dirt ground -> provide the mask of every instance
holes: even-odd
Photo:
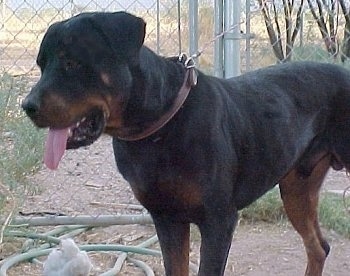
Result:
[[[133,205],[137,203],[128,185],[117,172],[114,162],[110,138],[104,137],[88,148],[67,152],[57,171],[51,172],[44,168],[30,180],[36,188],[37,192],[27,196],[21,208],[22,212],[55,212],[70,215],[89,215],[94,216],[114,214],[144,213],[144,210],[135,210]],[[289,224],[277,225],[261,223],[255,224],[246,224],[240,223],[235,233],[229,257],[225,275],[265,276],[276,275],[290,276],[303,275],[306,263],[306,258],[301,240]],[[78,244],[108,243],[137,244],[155,233],[153,226],[136,225],[96,228],[81,235],[75,239]],[[344,238],[331,231],[324,231],[325,235],[330,243],[332,248],[324,272],[324,276],[350,276],[350,240]],[[94,265],[91,275],[99,275],[109,267],[113,266],[116,254],[109,253],[88,253]],[[324,186],[324,190],[336,190],[341,191],[350,185],[350,181],[343,172],[330,172]],[[41,275],[42,269],[40,265],[25,263],[11,269],[9,275]],[[160,258],[141,256],[137,258],[144,261],[152,267],[157,275],[164,275],[163,267]],[[195,228],[192,232],[191,253],[191,259],[192,263],[198,263],[199,253],[199,235]],[[124,267],[120,275],[144,275],[140,270],[128,262]]]

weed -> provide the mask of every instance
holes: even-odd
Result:
[[[344,203],[342,196],[329,193],[323,193],[320,198],[319,211],[319,219],[321,226],[338,233],[345,237],[350,238],[350,215],[346,207],[350,204],[350,200],[348,197]],[[249,222],[263,221],[271,223],[287,223],[287,217],[280,197],[279,190],[276,188],[267,193],[261,198],[246,208],[241,211],[241,217],[244,222]]]
[[[13,77],[5,73],[0,76],[0,171],[2,184],[7,186],[12,190],[21,187],[26,184],[25,177],[39,169],[41,162],[43,138],[43,133],[32,126],[32,124],[21,109],[20,102],[27,88],[28,84],[27,80],[23,77]]]
[[[320,203],[319,214],[321,225],[338,233],[350,239],[350,215],[346,207],[347,203],[350,199],[348,197],[345,203],[341,196],[334,194],[326,193],[322,195]]]
[[[261,221],[273,223],[279,222],[277,223],[285,222],[286,216],[282,203],[279,192],[279,190],[275,188],[267,193],[262,197],[240,212],[240,216],[243,221],[252,222]]]

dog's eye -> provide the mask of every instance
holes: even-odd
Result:
[[[78,69],[80,68],[80,64],[77,62],[73,60],[66,60],[64,64],[64,67],[65,71],[69,71]]]

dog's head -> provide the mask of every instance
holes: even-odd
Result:
[[[121,113],[123,109],[123,104],[128,98],[133,81],[130,69],[137,65],[139,57],[139,51],[143,43],[145,34],[145,24],[142,19],[124,12],[115,13],[86,13],[78,15],[68,20],[53,24],[48,30],[42,41],[37,59],[42,74],[40,79],[23,102],[22,107],[34,123],[41,128],[49,128],[49,133],[46,145],[45,157],[47,165],[52,168],[57,167],[65,149],[76,148],[93,143],[107,128],[118,128],[122,123]]]

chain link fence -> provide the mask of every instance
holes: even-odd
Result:
[[[15,75],[20,74],[33,74],[38,77],[38,72],[35,62],[39,44],[48,26],[54,22],[68,18],[81,12],[92,11],[109,11],[126,10],[144,18],[147,23],[147,31],[146,44],[158,53],[164,55],[173,55],[179,52],[178,16],[177,9],[178,1],[172,0],[163,1],[145,0],[126,0],[122,1],[110,0],[105,1],[77,0],[1,0],[0,12],[0,69]],[[321,30],[306,1],[294,1],[287,18],[281,1],[242,0],[241,11],[241,51],[240,55],[243,72],[275,63],[282,57],[276,56],[276,49],[280,47],[285,55],[292,56],[294,60],[320,60],[329,61],[329,55],[327,47],[327,35],[335,45],[335,51],[330,55],[337,55],[350,50],[350,46],[344,51],[342,46],[350,43],[348,37],[346,44],[345,28],[347,23],[346,18],[350,21],[349,10],[349,3],[345,2],[346,12],[341,10],[338,0],[327,1],[336,3],[336,8],[333,12],[333,30]],[[199,2],[198,27],[198,41],[199,49],[210,42],[214,36],[214,0],[203,0]],[[180,1],[181,16],[180,20],[182,45],[186,45],[182,51],[188,51],[189,33],[188,21],[189,16],[188,1]],[[214,61],[212,42],[211,47],[205,47],[205,53],[198,61],[202,69],[211,73]],[[331,26],[329,6],[323,6],[325,26]],[[265,14],[269,17],[268,22],[270,29],[275,31],[275,37],[273,42],[267,30]],[[292,44],[287,38],[295,29],[299,29]],[[297,27],[297,14],[301,3],[304,4]],[[289,47],[292,53],[286,53]],[[290,25],[286,26],[288,20]]]
[[[136,14],[144,18],[147,23],[147,35],[146,39],[148,46],[162,54],[178,54],[178,44],[177,1],[153,1],[149,0],[143,1],[132,0],[122,1],[109,0],[103,1],[73,0],[53,0],[49,1],[43,0],[2,0],[1,3],[0,53],[1,63],[1,68],[13,74],[26,74],[33,71],[37,71],[35,64],[36,55],[38,50],[39,44],[48,26],[54,22],[66,19],[78,13],[92,11],[112,11],[125,10]]]
[[[35,62],[40,42],[49,25],[84,11],[109,11],[126,10],[144,18],[147,23],[146,45],[161,55],[175,55],[179,53],[178,14],[178,1],[128,0],[121,1],[111,0],[0,0],[0,71],[13,76],[24,76],[28,84],[36,80],[40,74]],[[146,214],[145,210],[138,205],[129,187],[116,170],[110,137],[104,137],[89,147],[67,152],[57,171],[53,172],[41,167],[35,170],[35,174],[25,177],[28,184],[22,190],[23,196],[16,200],[16,206],[10,209],[26,217],[47,216],[64,216],[77,217],[84,214],[94,218],[106,215],[127,214]],[[242,72],[276,63],[278,59],[272,47],[278,42],[272,42],[268,34],[261,6],[258,1],[242,1],[241,46],[240,56]],[[318,25],[305,4],[302,13],[302,20],[291,53],[293,60],[312,60],[333,62],[337,59],[328,53]],[[198,44],[200,49],[214,38],[214,0],[199,1],[198,28]],[[264,1],[271,17],[269,23],[275,27],[279,41],[285,41],[289,31],[285,24],[283,5],[274,10],[273,1]],[[189,38],[188,29],[188,1],[181,1],[181,35],[182,45],[188,45]],[[211,73],[214,62],[214,45],[210,43],[199,60],[200,68]],[[337,34],[340,41],[345,30],[346,21],[343,16],[339,16],[336,22]],[[119,236],[117,228],[110,231],[104,230],[103,241],[107,240],[106,233],[110,236]],[[131,239],[135,236],[135,230],[123,234]],[[281,47],[285,54],[288,44],[284,43]],[[277,32],[276,21],[280,23]],[[148,234],[154,230],[145,229]],[[20,273],[12,275],[25,275]]]

